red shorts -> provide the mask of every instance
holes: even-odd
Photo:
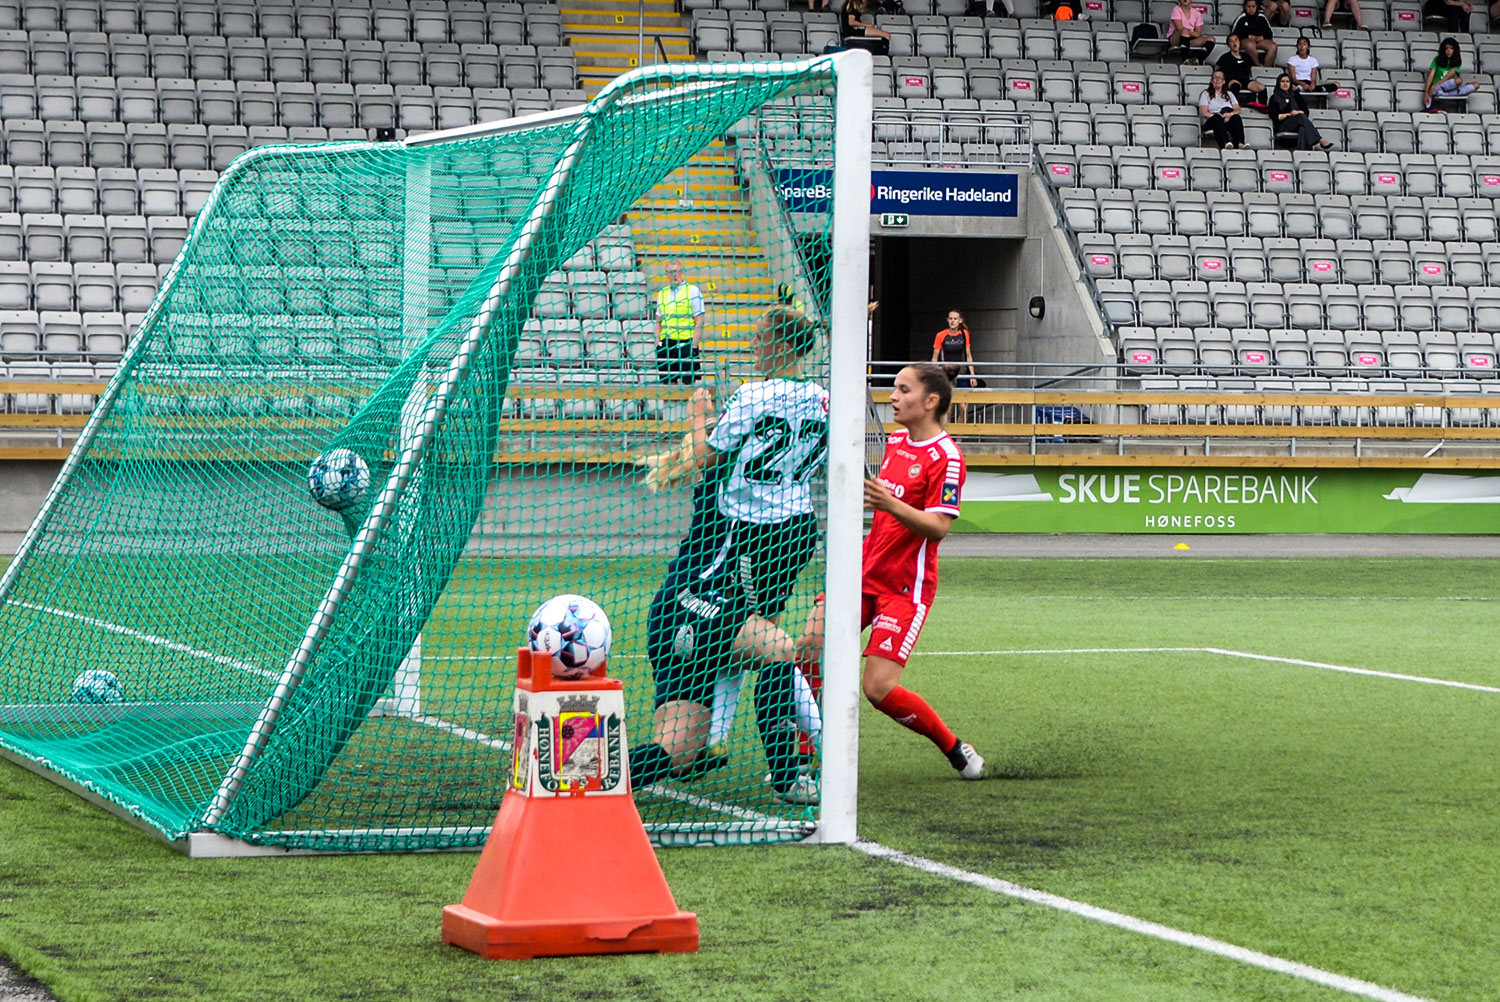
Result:
[[[927,605],[915,603],[903,596],[886,594],[876,595],[866,593],[862,595],[862,626],[872,627],[869,641],[863,653],[865,657],[876,656],[890,660],[904,667],[923,626],[928,610]]]

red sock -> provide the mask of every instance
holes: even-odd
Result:
[[[798,659],[797,664],[809,685],[815,701],[820,702],[821,683],[820,666],[817,660],[802,660]],[[817,754],[817,749],[808,735],[801,734],[800,751],[805,758],[811,758]]]
[[[945,754],[956,746],[957,739],[933,708],[919,695],[897,685],[875,707],[900,724],[928,738]]]

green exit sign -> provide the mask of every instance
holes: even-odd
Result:
[[[880,215],[880,225],[887,227],[907,227],[909,224],[909,217],[907,214],[885,213]]]

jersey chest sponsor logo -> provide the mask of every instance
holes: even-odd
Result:
[[[904,498],[907,490],[906,485],[894,482],[882,477],[878,480],[890,493],[894,497],[898,499]]]
[[[689,590],[685,589],[678,593],[677,600],[682,608],[704,618],[716,618],[722,611],[721,606],[699,597]]]

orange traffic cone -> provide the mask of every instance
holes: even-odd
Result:
[[[622,682],[605,677],[604,666],[580,682],[552,678],[550,655],[521,647],[516,691],[512,779],[462,903],[443,908],[442,939],[491,959],[526,959],[542,956],[645,952],[696,952],[699,939],[696,915],[678,910],[630,795]]]

